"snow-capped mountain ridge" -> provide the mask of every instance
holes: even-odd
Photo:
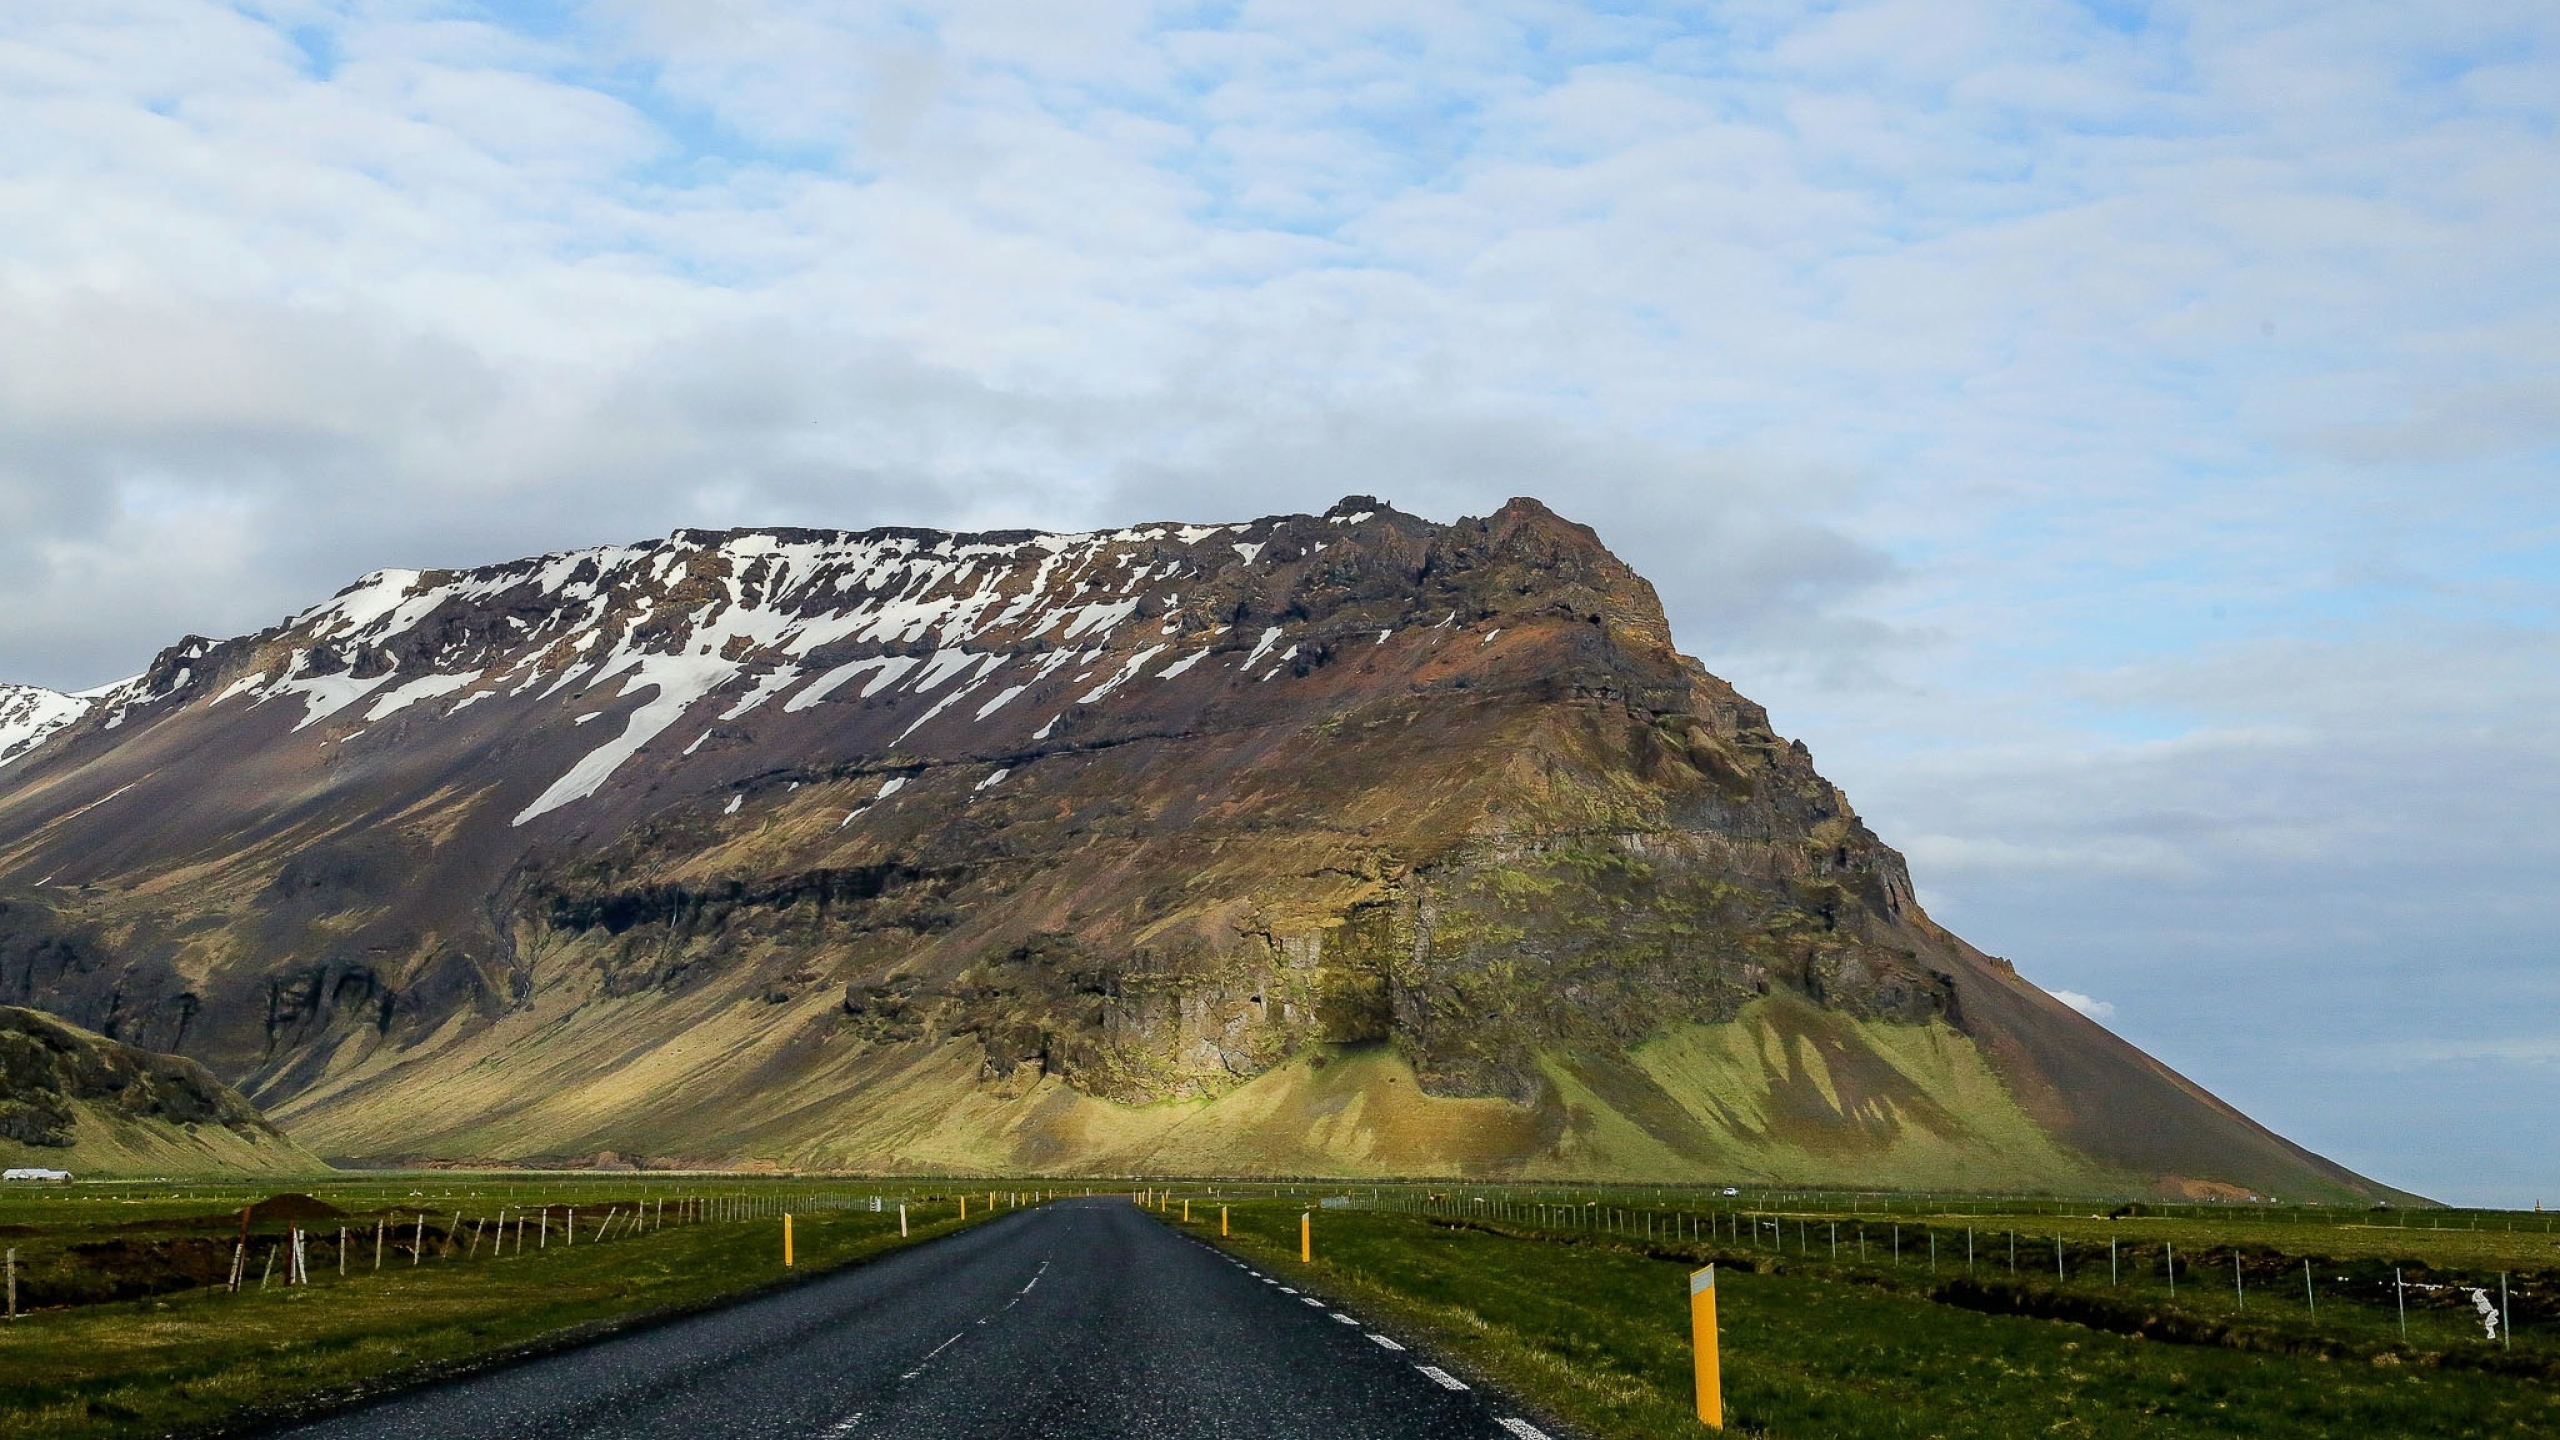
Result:
[[[192,638],[162,655],[145,675],[97,693],[93,701],[20,702],[33,716],[10,734],[23,754],[96,708],[101,729],[120,727],[133,709],[166,704],[261,707],[298,700],[289,732],[320,730],[322,743],[361,747],[379,726],[439,721],[496,698],[634,701],[618,730],[605,734],[512,817],[518,826],[593,795],[634,755],[693,716],[688,756],[721,724],[741,720],[770,703],[793,715],[833,698],[898,703],[911,709],[897,742],[936,722],[982,728],[981,738],[1045,739],[1057,717],[1014,709],[1021,696],[1057,674],[1104,677],[1076,701],[1095,705],[1128,683],[1189,673],[1220,646],[1228,628],[1184,607],[1182,584],[1252,567],[1293,525],[1285,518],[1216,526],[1159,524],[1092,533],[742,530],[679,530],[664,540],[582,549],[464,571],[380,570],[268,631],[219,644]],[[1354,499],[1323,519],[1326,527],[1378,524],[1382,505]],[[1290,662],[1271,626],[1234,666]],[[1144,610],[1150,644],[1128,643]],[[1319,553],[1330,542],[1300,540],[1297,553]]]
[[[86,715],[93,703],[90,699],[38,687],[0,683],[0,767],[4,767],[35,749],[47,738]]]

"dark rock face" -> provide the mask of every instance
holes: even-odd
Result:
[[[1670,1026],[1725,1023],[1773,995],[1862,1021],[1964,1033],[2048,1134],[2099,1164],[2358,1181],[2282,1144],[1936,927],[1918,910],[1904,866],[1758,707],[1676,651],[1653,590],[1581,528],[1528,501],[1444,526],[1353,496],[1323,515],[1079,535],[706,531],[463,572],[383,573],[258,636],[185,642],[0,772],[0,998],[44,1004],[106,1033],[195,1054],[339,1153],[538,1153],[765,1154],[805,1145],[973,1062],[958,1106],[1007,1104],[1017,1155],[1072,1166],[1074,1096],[1138,1105],[1219,1097],[1323,1047],[1387,1047],[1428,1097],[1501,1099],[1531,1113],[1521,1144],[1560,1134],[1558,1074],[1611,1065]],[[878,1145],[928,1145],[938,1121],[926,1113]],[[427,1125],[407,1097],[439,1085],[446,1111]],[[574,1121],[543,1109],[575,1091]]]

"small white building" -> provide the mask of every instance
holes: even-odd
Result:
[[[70,1171],[38,1167],[13,1167],[0,1172],[0,1181],[67,1181],[73,1178]]]

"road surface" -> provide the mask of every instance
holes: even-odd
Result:
[[[1288,1274],[1265,1274],[1156,1222],[1127,1201],[1094,1197],[1029,1210],[770,1296],[508,1367],[408,1392],[276,1433],[299,1440],[622,1440],[998,1440],[1540,1440],[1540,1431],[1381,1327],[1297,1293]]]

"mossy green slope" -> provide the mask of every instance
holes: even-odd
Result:
[[[312,1174],[327,1170],[322,1161],[259,1116],[255,1108],[193,1061],[130,1047],[33,1009],[0,1006],[0,1167],[66,1170],[80,1176],[190,1176],[228,1174]]]

